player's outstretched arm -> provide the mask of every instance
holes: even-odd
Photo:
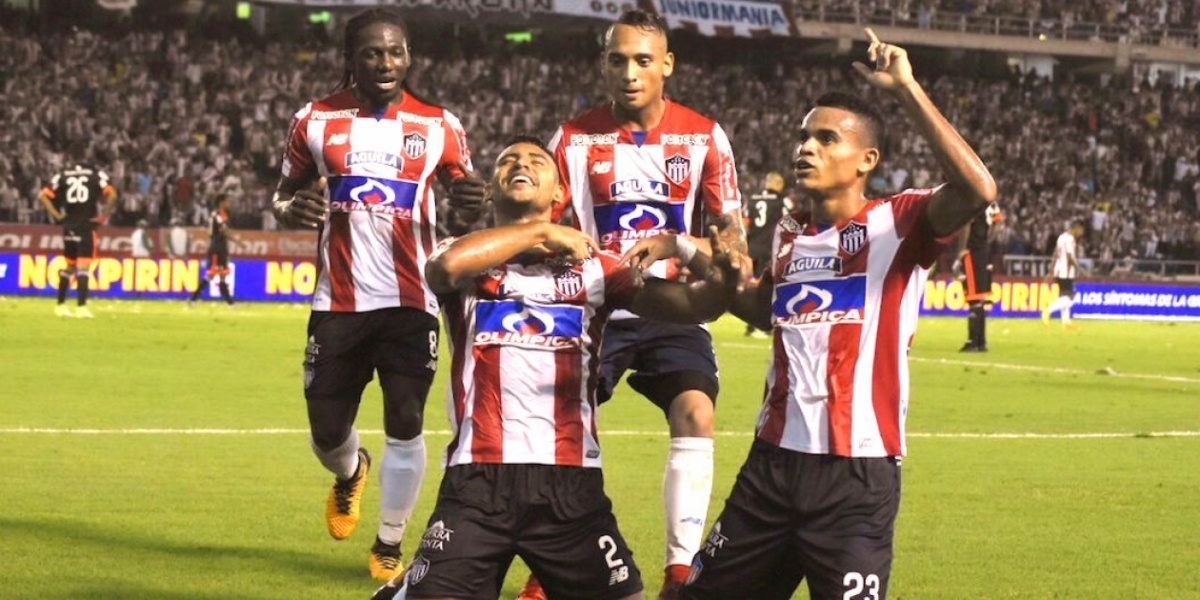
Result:
[[[545,222],[537,222],[501,226],[475,232],[453,241],[449,246],[430,257],[425,268],[426,280],[432,291],[439,294],[452,292],[462,284],[490,268],[503,264],[518,254],[529,251],[554,253],[568,263],[578,264],[600,250],[598,244],[588,235],[571,228]]]
[[[871,44],[868,50],[874,69],[856,61],[853,66],[871,85],[890,93],[899,101],[906,113],[926,139],[948,179],[947,183],[936,191],[928,202],[927,214],[935,235],[944,236],[958,231],[995,199],[997,191],[995,182],[987,168],[975,152],[945,118],[913,76],[906,50],[897,46],[881,42],[871,29],[867,27],[866,32]]]
[[[734,298],[730,308],[730,312],[745,322],[763,331],[770,331],[773,326],[771,322],[771,298],[773,286],[771,273],[767,271],[759,279],[748,284]]]
[[[686,324],[711,321],[725,313],[737,294],[741,280],[741,264],[740,253],[719,240],[716,226],[710,228],[708,243],[712,253],[711,258],[696,251],[695,246],[686,249],[681,253],[693,255],[687,266],[695,273],[704,273],[704,281],[687,283],[655,279],[646,280],[631,302],[630,309],[639,316]],[[684,244],[692,244],[683,236]],[[631,268],[637,273],[637,267],[631,264]]]

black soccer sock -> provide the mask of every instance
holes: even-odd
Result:
[[[973,346],[980,346],[980,341],[979,325],[980,321],[977,306],[971,305],[968,319],[969,343]]]
[[[226,281],[223,278],[218,285],[220,293],[223,299],[229,304],[233,304],[233,299],[230,293],[229,287]]]
[[[59,282],[57,292],[57,303],[62,304],[65,302],[68,291],[71,276],[70,272],[64,269],[59,271]]]
[[[86,306],[88,298],[90,277],[87,272],[77,273],[78,303],[80,307]]]
[[[203,289],[209,285],[210,279],[204,279],[199,282],[198,286],[192,294],[189,301],[194,301],[198,300],[200,296]]]
[[[987,347],[986,322],[986,310],[982,305],[972,309],[977,311],[976,340],[976,344],[980,347]]]

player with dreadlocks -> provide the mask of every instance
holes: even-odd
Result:
[[[439,304],[424,279],[425,263],[436,245],[435,178],[447,189],[453,209],[477,215],[483,207],[485,182],[472,173],[465,133],[454,114],[413,94],[404,81],[411,62],[406,24],[397,14],[374,8],[349,19],[344,31],[344,72],[338,89],[326,97],[309,103],[294,116],[274,202],[275,216],[286,226],[319,230],[319,272],[308,325],[304,367],[304,386],[313,452],[336,479],[325,506],[330,536],[342,540],[356,529],[371,460],[354,426],[363,391],[377,373],[383,393],[385,445],[379,469],[381,492],[380,525],[368,560],[372,577],[389,581],[403,570],[399,545],[419,494],[426,463],[426,449],[422,435],[424,406],[437,364]]]

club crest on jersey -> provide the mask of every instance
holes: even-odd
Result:
[[[419,133],[413,132],[404,136],[404,144],[405,154],[412,159],[418,159],[425,153],[426,147],[426,138]]]
[[[556,291],[564,298],[572,298],[579,294],[583,288],[583,279],[581,274],[572,270],[565,270],[555,274],[554,279]]]
[[[866,241],[867,230],[866,225],[854,222],[852,222],[839,231],[839,240],[841,249],[848,254],[853,255],[860,251]]]
[[[866,276],[853,276],[851,277],[781,284],[776,286],[772,305],[773,321],[778,324],[803,326],[833,323],[862,323],[865,306]]]
[[[690,166],[690,160],[677,153],[666,159],[665,164],[667,177],[676,184],[681,185],[689,176],[691,171]]]
[[[390,167],[398,170],[403,168],[403,161],[401,157],[393,153],[377,151],[353,151],[347,153],[345,157],[345,167],[349,168],[356,165],[367,164],[372,164]]]
[[[666,202],[622,202],[599,206],[595,208],[596,221],[602,244],[607,244],[615,241],[636,240],[648,238],[666,232],[677,232],[684,231],[684,205]]]
[[[501,344],[554,349],[579,346],[583,330],[583,308],[575,306],[538,305],[512,300],[480,301],[475,308],[476,335],[473,342],[477,345]]]

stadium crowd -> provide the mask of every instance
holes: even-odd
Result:
[[[1195,0],[1103,0],[1082,2],[1063,0],[792,0],[792,6],[798,17],[822,20],[852,20],[860,22],[894,22],[898,25],[930,29],[937,20],[966,24],[969,20],[973,25],[986,24],[993,19],[1006,20],[1006,31],[1014,31],[1014,24],[1026,23],[1028,33],[1043,33],[1060,38],[1067,32],[1082,34],[1074,37],[1088,37],[1087,33],[1102,30],[1115,32],[1135,43],[1186,43],[1194,46],[1199,36],[1200,3]]]
[[[129,33],[115,40],[77,31],[50,35],[8,32],[0,40],[0,149],[0,221],[46,222],[34,199],[44,180],[67,162],[90,161],[108,171],[122,196],[112,223],[129,226],[142,217],[164,225],[172,216],[199,225],[217,192],[231,193],[234,228],[275,228],[268,204],[291,114],[308,100],[328,93],[337,82],[323,75],[340,72],[340,58],[329,44],[245,42],[234,37],[214,38],[178,31]],[[999,184],[1005,217],[1000,244],[1008,254],[1049,254],[1065,223],[1078,218],[1089,226],[1082,253],[1103,263],[1130,257],[1200,259],[1200,137],[1200,83],[1190,80],[1182,90],[1167,83],[1112,78],[1100,83],[1015,73],[984,79],[943,72],[926,82],[935,100],[989,165]],[[518,50],[494,44],[485,52],[442,45],[440,53],[417,49],[409,78],[412,88],[457,113],[467,131],[478,169],[487,173],[503,139],[519,131],[548,137],[560,121],[603,99],[591,45],[530,44]],[[744,194],[757,192],[767,171],[788,172],[795,131],[805,108],[822,90],[853,87],[870,94],[843,63],[746,60],[684,43],[667,90],[672,97],[720,120],[733,142]],[[878,194],[927,185],[940,177],[932,156],[902,118],[891,126],[892,147],[870,188]]]

